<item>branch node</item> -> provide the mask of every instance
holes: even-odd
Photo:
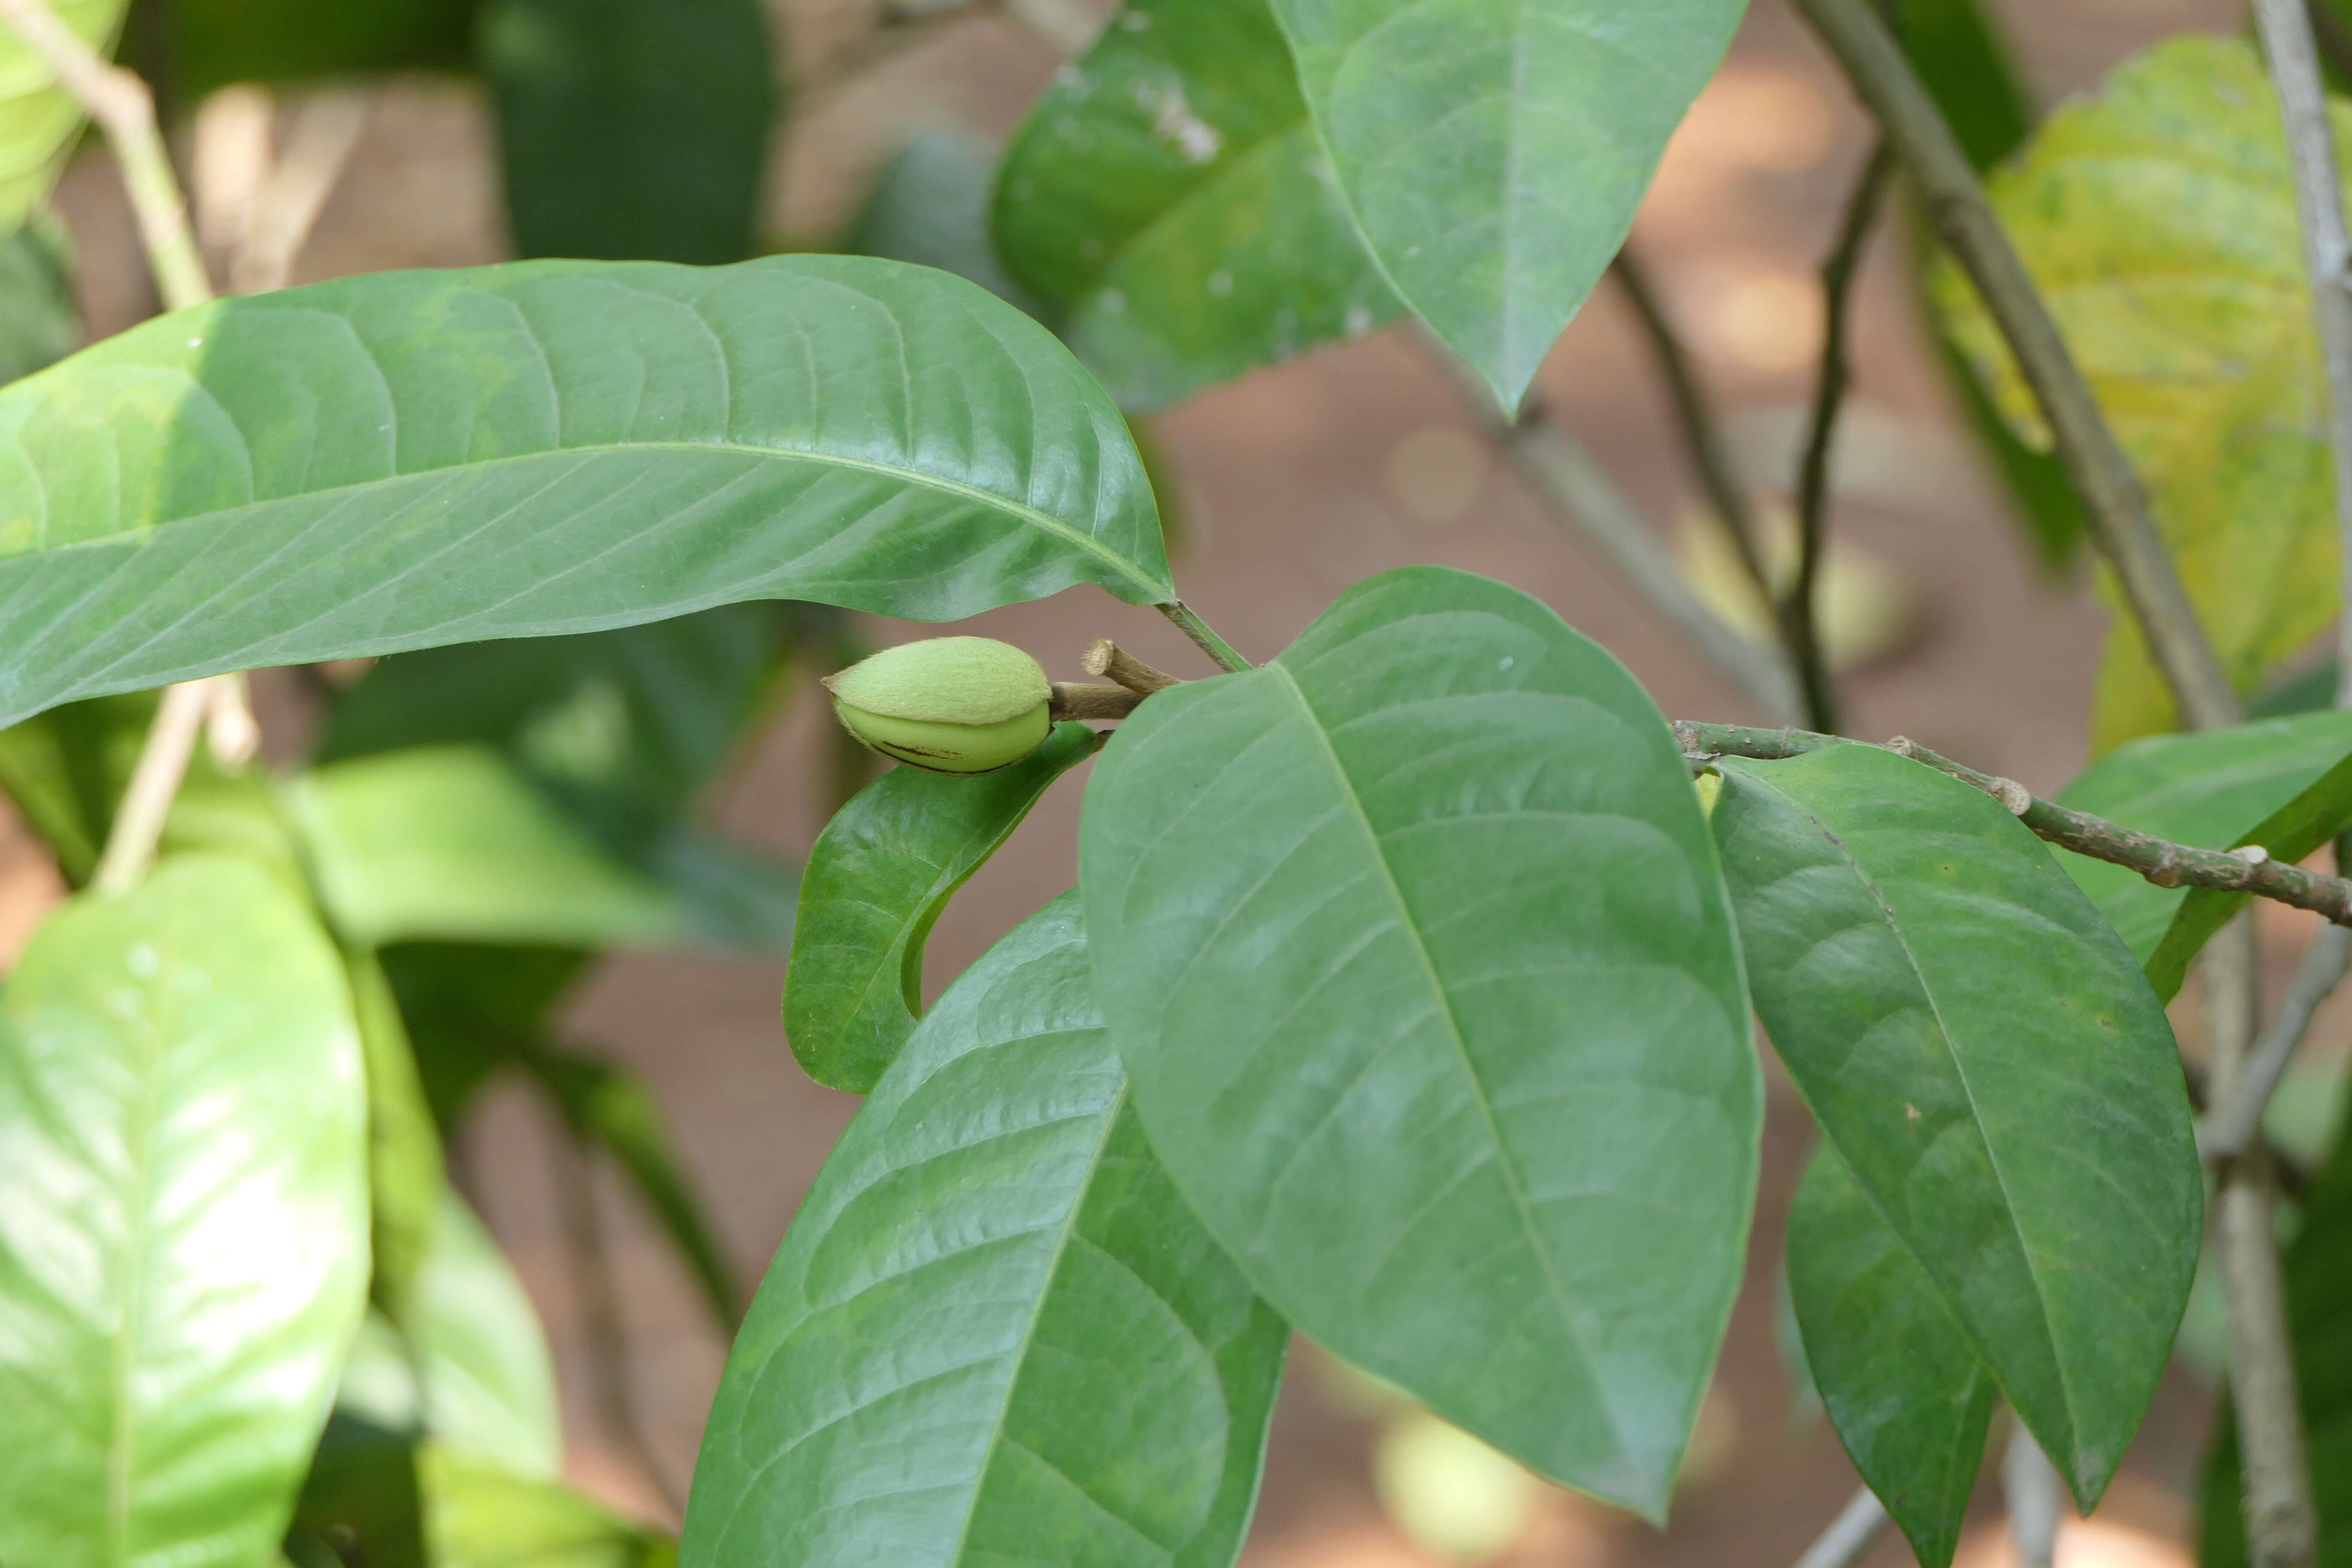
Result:
[[[1149,696],[1183,682],[1180,679],[1141,661],[1121,649],[1111,638],[1099,638],[1088,646],[1081,665],[1090,676],[1105,677],[1139,696]]]
[[[1990,782],[1990,793],[2013,816],[2022,817],[2031,810],[2034,803],[2034,796],[2023,785],[2013,780],[2003,777],[1995,777]]]

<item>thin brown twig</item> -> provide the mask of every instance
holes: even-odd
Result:
[[[1877,119],[1917,190],[1937,234],[1970,279],[2011,349],[2053,434],[2060,456],[2086,504],[2096,541],[2189,727],[2206,730],[2234,722],[2242,710],[2153,521],[2143,489],[2035,287],[1989,203],[1966,154],[1876,10],[1865,0],[1794,0]]]
[[[111,65],[61,20],[46,0],[0,0],[0,14],[46,64],[106,136],[122,176],[159,290],[167,308],[175,310],[203,304],[214,298],[179,186],[159,130],[152,93],[137,73]]]
[[[2352,925],[2352,881],[2271,858],[2257,849],[2214,850],[2163,840],[2034,795],[2013,780],[1987,774],[1899,736],[1882,746],[1978,788],[2003,804],[2034,835],[2071,851],[2130,868],[2159,887],[2194,887],[2261,897],[2318,913],[2338,925]],[[1677,721],[1672,726],[1686,757],[1697,764],[1727,755],[1781,761],[1833,746],[1872,743],[1793,729],[1777,730]]]
[[[1147,696],[1123,685],[1064,682],[1051,682],[1050,716],[1054,721],[1117,721],[1129,716]]]
[[[1089,645],[1081,664],[1089,675],[1107,678],[1139,695],[1148,696],[1181,683],[1181,679],[1161,671],[1126,652],[1109,638],[1101,638]]]
[[[2271,1173],[2265,1151],[2258,1147],[2221,1171],[2213,1202],[2216,1246],[2226,1290],[2231,1342],[2231,1384],[2240,1437],[2244,1489],[2242,1500],[2250,1560],[2256,1568],[2313,1568],[2317,1532],[2277,1241]],[[2206,966],[2210,1026],[2210,1092],[2217,1102],[2228,1106],[2242,1093],[2259,1018],[2259,946],[2250,910],[2236,917],[2214,938],[2214,948],[2231,953],[2234,962]]]
[[[1865,1558],[1892,1526],[1893,1520],[1876,1496],[1865,1486],[1858,1490],[1813,1544],[1797,1561],[1793,1568],[1853,1568]]]
[[[1778,618],[1805,696],[1810,722],[1819,731],[1837,729],[1836,700],[1819,622],[1819,580],[1825,550],[1832,455],[1841,410],[1852,377],[1848,346],[1853,279],[1893,171],[1892,151],[1883,136],[1872,150],[1848,199],[1837,236],[1821,270],[1826,319],[1820,369],[1796,485],[1799,549],[1796,571],[1785,595],[1778,597]]]
[[[1766,603],[1773,602],[1778,594],[1762,551],[1754,510],[1694,360],[1673,324],[1645,270],[1629,245],[1612,261],[1611,271],[1630,303],[1664,377],[1689,456],[1740,563]]]

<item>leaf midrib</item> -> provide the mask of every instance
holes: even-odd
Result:
[[[561,459],[673,451],[802,462],[878,475],[919,489],[927,489],[1006,513],[1099,559],[1129,581],[1158,596],[1165,586],[1146,574],[1143,568],[1095,536],[1025,502],[939,475],[831,453],[756,446],[730,441],[653,441],[565,447],[394,474],[278,497],[251,499],[234,506],[176,517],[102,535],[0,555],[0,564],[12,559],[47,557],[143,541],[167,529],[219,521],[263,508],[344,497],[382,487],[466,478],[507,467]]]
[[[1571,1300],[1535,1224],[1532,1209],[1450,999],[1426,947],[1410,905],[1381,847],[1381,841],[1322,722],[1293,672],[1278,660],[1263,668],[1276,673],[1298,706],[1367,844],[1439,1009],[1496,1153],[1496,1164],[1502,1174],[1528,1247],[1538,1262],[1556,1305]],[[1622,1454],[1633,1452],[1614,1405],[1599,1373],[1601,1363],[1574,1314],[1560,1310],[1556,1314],[1574,1341],[1601,1394],[1599,1403],[1612,1438]]]
[[[1851,853],[1844,840],[1805,805],[1770,783],[1757,779],[1757,783],[1801,814],[1845,866],[1868,896],[1874,909],[1885,912],[1883,924],[1892,932],[1910,969],[1955,1072],[1967,1097],[1971,1121],[1991,1167],[2002,1201],[2002,1211],[2034,1289],[2034,1298],[2071,1425],[2075,1422],[2076,1402],[2049,1311],[2047,1294],[2032,1250],[2018,1223],[2016,1205],[1992,1139],[1987,1134],[1976,1091],[1938,1001],[1891,902]],[[1858,1178],[1854,1184],[1895,1239],[1931,1279],[1937,1278],[1876,1199]],[[1822,1135],[1834,1144],[1839,1142],[1824,1121]],[[2078,1451],[2082,1438],[2078,1427],[2069,1433]],[[1980,1363],[1990,1373],[1993,1362],[1980,1356]],[[1966,1321],[1957,1311],[1952,1316],[1966,1328]],[[1755,773],[1743,770],[1743,776],[1754,779]]]

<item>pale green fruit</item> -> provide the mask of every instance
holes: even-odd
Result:
[[[841,721],[863,743],[892,759],[934,772],[968,774],[991,772],[1020,761],[1036,749],[1050,731],[1050,686],[1041,667],[1025,651],[994,639],[960,637],[923,640],[887,649],[827,679]]]

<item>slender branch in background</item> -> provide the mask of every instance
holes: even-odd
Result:
[[[326,89],[313,94],[294,112],[286,147],[263,187],[247,234],[231,263],[230,287],[238,293],[268,292],[288,286],[305,246],[358,145],[372,108],[365,93],[350,89]]]
[[[207,302],[213,296],[170,159],[158,128],[153,98],[146,83],[134,73],[109,63],[67,26],[45,0],[0,0],[0,15],[46,63],[106,136],[120,168],[159,290],[167,309],[181,310]]]
[[[1645,270],[1628,246],[1618,253],[1610,268],[1631,305],[1664,374],[1683,437],[1712,505],[1743,567],[1768,605],[1776,597],[1776,589],[1763,555],[1754,510],[1694,361],[1675,329]]]
[[[2314,872],[2272,858],[2257,847],[2217,851],[2165,841],[2036,796],[2013,780],[1987,774],[1899,736],[1882,746],[1969,784],[2000,801],[2034,835],[2075,853],[2133,869],[2158,887],[2189,887],[2250,894],[2321,914],[2336,925],[2352,925],[2352,880]],[[1872,743],[1793,729],[1779,730],[1677,721],[1671,726],[1688,761],[1698,766],[1726,755],[1782,761],[1830,747]]]
[[[1494,442],[1555,514],[1600,550],[1639,597],[1689,641],[1721,678],[1770,718],[1793,724],[1801,712],[1797,683],[1777,649],[1759,647],[1728,625],[1696,595],[1664,543],[1634,505],[1584,447],[1549,418],[1538,399],[1530,399],[1516,424],[1503,420],[1483,382],[1423,329],[1415,333],[1432,359],[1452,375]]]
[[[2138,478],[2121,449],[2032,280],[1990,205],[1964,152],[1869,0],[1795,0],[1876,118],[1916,187],[1940,238],[1969,274],[2033,391],[2070,476],[2086,502],[2095,538],[2189,727],[2206,730],[2235,722],[2241,710],[2154,523]]]
[[[2260,1132],[2265,1110],[2321,1004],[2332,994],[2352,963],[2352,930],[2332,924],[2319,931],[2306,948],[2284,1002],[2247,1058],[2236,1095],[2204,1116],[2199,1129],[2200,1153],[2208,1163],[2221,1164],[2242,1158]]]
[[[1194,612],[1180,601],[1171,601],[1154,605],[1224,672],[1236,673],[1252,668],[1251,663],[1229,645]]]
[[[1833,442],[1851,375],[1848,350],[1853,279],[1894,167],[1892,152],[1883,136],[1872,150],[1848,199],[1838,234],[1822,269],[1825,324],[1821,366],[1795,487],[1799,531],[1799,556],[1793,578],[1776,605],[1783,637],[1803,688],[1810,721],[1816,730],[1833,731],[1838,727],[1835,697],[1819,626],[1819,581],[1825,547]]]
[[[614,1273],[593,1179],[593,1149],[585,1140],[567,1130],[554,1153],[558,1193],[575,1298],[580,1301],[588,1349],[588,1383],[599,1424],[618,1442],[667,1503],[674,1516],[682,1517],[684,1500],[658,1463],[640,1414],[634,1387],[626,1324]]]
[[[215,702],[212,680],[198,680],[165,688],[131,779],[119,805],[90,887],[101,894],[121,894],[136,885],[153,859],[170,808],[192,759],[198,738]]]
[[[2259,1146],[2220,1172],[2213,1205],[2216,1242],[2226,1289],[2231,1336],[2231,1387],[2239,1426],[2249,1556],[2253,1568],[2313,1568],[2317,1531],[2287,1318],[2267,1153]],[[2215,936],[2213,946],[2231,950],[2233,962],[2205,966],[2210,1034],[2210,1092],[2219,1105],[2231,1105],[2245,1089],[2259,1014],[2259,948],[2251,911],[2244,911]]]
[[[1866,1486],[1857,1491],[1819,1539],[1797,1561],[1793,1568],[1853,1568],[1864,1559],[1892,1526],[1892,1519],[1875,1495]]]
[[[1102,27],[1106,16],[1076,0],[1002,0],[1006,12],[1066,58],[1076,58],[1088,48]]]
[[[2021,1568],[2052,1568],[2064,1495],[2062,1477],[2022,1423],[2017,1422],[2005,1448],[2001,1465],[2001,1479],[2011,1535]]]

